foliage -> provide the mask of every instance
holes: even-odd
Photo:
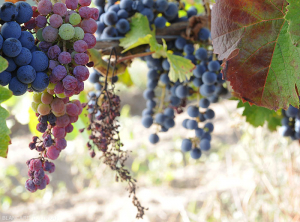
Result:
[[[6,123],[6,119],[9,115],[9,113],[7,110],[0,106],[0,157],[2,157],[7,158],[8,146],[10,143],[10,136],[9,138],[10,131],[7,126]],[[12,92],[9,90],[1,86],[0,87],[0,104],[5,101],[7,100],[12,96]]]
[[[224,77],[229,81],[233,89],[240,98],[251,103],[271,109],[287,108],[291,104],[298,107],[299,101],[296,88],[300,86],[300,68],[298,64],[300,63],[299,49],[294,46],[288,32],[288,23],[284,19],[287,3],[285,0],[281,0],[274,2],[263,0],[255,0],[227,1],[218,1],[214,6],[212,12],[212,36],[215,53],[219,54],[219,59],[224,59],[223,70]]]

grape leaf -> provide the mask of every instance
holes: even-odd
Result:
[[[0,57],[0,73],[4,71],[4,69],[5,71],[8,66],[8,61],[1,56]]]
[[[277,126],[281,125],[281,118],[280,112],[278,113],[273,110],[272,110],[254,105],[250,106],[251,105],[247,102],[243,103],[244,102],[240,101],[237,106],[237,108],[244,108],[242,115],[246,117],[246,121],[255,127],[262,126],[267,122],[268,123],[268,127],[271,131],[275,131]]]
[[[128,68],[127,68],[124,73],[119,75],[118,78],[119,76],[119,82],[120,82],[127,86],[128,87],[132,86],[133,84],[133,82],[131,78],[130,72],[128,70]]]
[[[299,0],[288,0],[286,1],[290,4],[287,7],[287,12],[285,18],[288,21],[289,25],[288,31],[290,35],[291,40],[294,45],[298,47],[300,46],[300,28],[299,30],[300,20],[299,14],[300,8],[300,4]]]
[[[169,77],[174,83],[178,79],[182,82],[186,80],[186,78],[189,79],[193,74],[193,70],[195,67],[193,63],[189,60],[177,55],[174,55],[168,52],[167,55],[168,60],[170,64]]]
[[[223,74],[225,79],[229,81],[233,89],[238,97],[253,104],[271,109],[288,108],[290,103],[294,106],[298,106],[299,100],[297,93],[297,89],[300,85],[300,50],[294,46],[287,31],[288,25],[284,18],[287,2],[283,0],[223,0],[218,2],[213,6],[212,13],[212,30],[211,34],[215,53],[219,55],[219,59],[224,59],[223,68]]]
[[[9,129],[6,124],[6,119],[9,115],[9,112],[0,105],[0,157],[2,157],[6,158],[7,156],[8,150],[8,146],[10,143],[10,139],[9,134],[11,133]],[[9,90],[1,86],[0,87],[0,104],[5,101],[9,99],[12,95],[12,92]]]

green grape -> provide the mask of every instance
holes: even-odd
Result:
[[[71,58],[75,58],[73,57],[78,53],[75,51],[74,50],[71,54]]]
[[[56,84],[52,83],[51,82],[48,86],[48,89],[53,90],[55,88]]]
[[[33,96],[33,100],[34,102],[39,104],[40,102],[41,104],[41,99],[42,93],[34,93]]]
[[[38,105],[37,110],[40,115],[47,115],[49,114],[51,109],[50,110],[50,105],[44,104],[42,103]]]
[[[38,30],[36,34],[37,39],[40,41],[45,41],[42,35],[43,29],[42,28]]]
[[[66,97],[64,93],[60,93],[62,94],[57,94],[55,95],[59,98],[65,98]]]
[[[81,16],[79,14],[75,13],[73,13],[69,18],[69,23],[73,25],[73,26],[78,25],[81,21]]]
[[[75,34],[73,40],[77,41],[78,40],[82,40],[84,37],[84,33],[83,29],[79,27],[75,27],[74,30],[75,28]]]
[[[60,37],[64,40],[69,40],[73,38],[75,33],[74,27],[70,24],[63,24],[59,29],[59,33]]]
[[[39,104],[34,102],[32,102],[31,105],[32,110],[36,113],[38,112],[37,109]]]

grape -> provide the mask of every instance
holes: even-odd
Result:
[[[213,119],[215,116],[215,112],[213,110],[209,109],[207,110],[206,111],[204,115],[205,118],[208,119]]]
[[[214,125],[211,123],[206,123],[204,127],[204,129],[208,130],[209,133],[213,132],[214,128]]]
[[[89,56],[85,53],[78,53],[74,56],[74,60],[77,65],[85,65],[87,64],[89,60]]]
[[[155,95],[153,90],[147,89],[143,92],[143,95],[144,99],[148,100],[153,99]]]
[[[173,119],[174,118],[170,118],[170,116],[168,119],[167,117],[163,123],[163,126],[168,129],[174,127],[175,123]]]
[[[14,38],[9,38],[5,40],[3,44],[2,51],[6,56],[11,57],[15,57],[20,54],[21,50],[22,50],[22,46],[19,40],[18,40]]]
[[[157,79],[159,75],[156,69],[150,69],[148,72],[147,77],[148,79],[153,80]]]
[[[24,24],[24,27],[29,30],[31,30],[35,28],[36,27],[35,18],[31,18],[29,21]]]
[[[93,35],[89,33],[85,33],[84,36],[83,41],[85,41],[87,43],[88,47],[88,49],[94,48],[95,44],[96,46],[97,41],[94,35]]]
[[[79,10],[79,15],[83,18],[87,19],[91,18],[91,12],[89,7],[81,7]]]
[[[60,139],[64,138],[65,136],[65,128],[55,126],[52,130],[52,133],[55,138]]]
[[[28,179],[25,184],[25,188],[29,191],[33,193],[34,192],[38,189],[37,188],[35,184],[34,184],[32,179]]]
[[[194,64],[196,65],[196,59],[194,55],[192,55],[190,54],[183,57],[189,60]]]
[[[171,108],[167,108],[164,110],[164,114],[169,117],[173,118],[174,116],[174,110]]]
[[[191,117],[198,117],[199,113],[199,108],[195,106],[189,106],[187,110],[188,115]]]
[[[192,148],[192,144],[191,140],[187,139],[183,139],[182,142],[181,146],[181,150],[184,152],[187,152],[191,150]]]
[[[85,34],[84,33],[83,29],[79,27],[76,27],[74,28],[75,32],[74,36],[72,40],[76,40],[74,41],[78,40],[82,40],[83,39]]]
[[[40,28],[42,28],[46,26],[47,22],[47,18],[45,16],[39,15],[35,20],[36,25]]]
[[[75,13],[74,13],[70,15],[69,21],[73,26],[78,25],[81,21],[81,16],[79,14]]]
[[[159,139],[159,138],[157,134],[151,134],[149,137],[149,139],[150,143],[154,144],[158,143]]]
[[[199,60],[206,60],[207,58],[207,50],[203,48],[199,48],[195,53],[195,57]]]
[[[150,109],[144,109],[142,113],[142,116],[152,115],[153,113],[154,112]]]
[[[202,78],[194,78],[193,83],[195,87],[200,87],[203,83],[201,79]]]
[[[18,96],[22,95],[26,93],[28,87],[26,86],[28,85],[21,82],[16,78],[18,77],[13,77],[9,83],[9,88],[13,93],[13,95]]]
[[[170,80],[168,76],[168,73],[164,73],[166,74],[162,74],[159,79],[163,84],[167,84],[171,81]]]
[[[44,133],[47,129],[47,124],[43,123],[38,123],[36,128],[37,130],[38,131],[42,133]]]
[[[279,133],[284,137],[292,136],[293,131],[291,127],[289,126],[282,126],[281,128],[280,126]]]
[[[193,120],[188,120],[186,124],[187,128],[190,129],[195,129],[199,126],[198,125],[197,121]]]
[[[193,151],[190,152],[191,157],[194,159],[199,159],[201,156],[201,150],[199,148],[195,148],[191,150]]]
[[[35,41],[33,36],[30,32],[26,31],[22,31],[19,40],[23,48],[24,47],[30,49],[28,50],[32,49],[35,43]]]
[[[31,54],[30,50],[24,47],[22,47],[20,54],[14,58],[14,62],[19,66],[23,66],[27,65],[31,62],[32,58],[32,54]]]
[[[199,106],[202,108],[208,108],[210,104],[210,101],[208,99],[204,98],[202,98],[199,102]]]
[[[201,78],[204,73],[205,73],[206,69],[203,65],[197,65],[195,69],[193,71],[194,76],[198,78]]]
[[[47,15],[51,13],[52,11],[52,4],[50,0],[43,0],[39,2],[37,7],[38,11],[41,15]]]
[[[69,116],[65,114],[65,115],[58,117],[56,122],[56,126],[59,127],[66,127],[70,122],[70,120]]]
[[[74,123],[77,122],[78,118],[78,116],[70,116],[69,119],[70,119],[70,123]]]
[[[164,113],[159,113],[157,114],[156,114],[155,118],[155,122],[158,124],[162,125],[165,119],[166,119],[166,115],[162,114]]]
[[[198,39],[204,41],[208,40],[208,39],[210,36],[210,32],[209,30],[205,28],[201,28],[199,32],[198,33]]]
[[[49,83],[49,78],[47,74],[43,72],[38,72],[37,71],[36,76],[35,80],[31,83],[33,84],[31,85],[34,90],[42,91],[46,89],[48,87]]]
[[[6,2],[1,6],[0,11],[0,16],[1,20],[5,21],[6,22],[12,21],[15,20],[18,14],[18,9],[16,5],[10,2]]]
[[[157,86],[158,85],[158,81],[156,80],[149,80],[147,83],[147,88],[154,90]]]
[[[194,52],[194,48],[193,44],[186,44],[184,47],[184,52],[189,55],[191,54],[191,56]]]
[[[48,121],[48,115],[43,115],[45,116],[40,115],[38,119],[39,122],[41,123],[45,123],[45,125]]]
[[[64,40],[69,40],[73,38],[75,33],[74,27],[70,24],[63,24],[59,29],[59,33],[60,37]]]
[[[167,59],[164,59],[162,63],[162,66],[164,70],[168,71],[170,69],[170,65]]]
[[[43,29],[39,29],[36,34],[37,39],[40,41],[45,41],[42,35]],[[51,45],[52,45],[52,44],[51,43]],[[50,46],[49,45],[49,47],[50,47]]]
[[[53,160],[57,159],[60,153],[60,149],[59,151],[55,146],[52,146],[48,148],[47,151],[47,157],[52,160]]]
[[[30,65],[38,72],[40,72],[45,70],[49,67],[48,66],[49,61],[47,56],[44,52],[38,51],[36,51],[32,53],[32,59]]]
[[[67,8],[70,9],[74,10],[77,9],[78,4],[78,0],[66,0],[65,5],[66,3]]]
[[[165,11],[164,14],[168,20],[171,20],[175,18],[178,12],[178,8],[176,4],[172,2],[170,2],[169,4],[168,2],[168,7]]]
[[[165,0],[157,0],[155,3],[155,9],[159,12],[165,12],[163,11],[167,10],[168,6],[168,2]]]
[[[62,64],[67,64],[71,63],[72,59],[71,54],[68,52],[64,52],[60,53],[58,57],[58,61]]]
[[[171,105],[176,107],[177,106],[179,105],[181,101],[180,98],[179,98],[176,96],[171,96],[170,101],[171,101]]]
[[[77,79],[75,77],[68,75],[63,79],[63,85],[65,89],[70,90],[74,90],[77,86],[78,82],[77,84]]]
[[[52,14],[54,15],[51,15],[49,22],[50,22],[50,26],[54,28],[58,28],[63,24],[63,20],[61,16],[56,14]]]
[[[156,106],[156,102],[153,100],[148,100],[146,104],[147,108],[152,109]]]
[[[84,81],[88,79],[89,75],[89,71],[87,67],[83,66],[76,66],[73,71],[73,75],[78,79],[76,80],[83,81]]]
[[[96,21],[90,18],[88,19],[84,19],[81,23],[81,27],[84,31],[86,33],[94,34],[97,30],[97,25]]]
[[[213,85],[207,85],[203,84],[200,88],[200,91],[201,95],[205,96],[209,96],[213,95],[213,94],[215,91],[215,86]]]
[[[91,18],[94,20],[98,20],[100,15],[100,13],[99,9],[95,8],[90,8]]]
[[[176,96],[182,99],[187,97],[188,95],[188,87],[187,87],[183,85],[179,85],[176,89],[175,94],[176,92]]]
[[[294,107],[291,105],[290,105],[286,111],[286,116],[289,117],[293,117],[293,118],[297,116],[298,112],[298,109]]]
[[[54,60],[55,58],[56,60],[61,52],[61,50],[58,45],[53,45],[55,46],[51,46],[48,50],[47,54],[49,58],[50,59]]]
[[[203,129],[199,128],[196,128],[195,131],[195,136],[199,138],[201,138],[202,137],[204,133]]]
[[[37,110],[40,115],[48,115],[50,112],[50,106],[46,104],[41,103],[40,105],[39,103]]]
[[[4,71],[0,73],[0,85],[4,86],[8,85],[11,80],[12,76],[10,72]]]
[[[46,185],[48,185],[50,182],[50,180],[48,176],[46,174],[43,179],[46,181]]]
[[[52,27],[52,26],[48,26],[44,28],[42,32],[43,39],[47,42],[53,42],[57,39],[58,35],[58,29]],[[73,31],[74,33],[74,28]]]
[[[66,105],[66,113],[70,116],[78,116],[79,114],[79,109],[77,105],[72,103],[70,103]]]
[[[140,12],[144,9],[144,6],[141,1],[135,0],[137,1],[133,1],[132,5],[132,9],[137,11]]]
[[[167,22],[166,18],[165,18],[163,16],[155,18],[154,23],[156,27],[156,28],[160,29],[165,27],[166,26],[166,22]]]
[[[67,13],[67,6],[65,4],[58,2],[53,5],[53,10],[54,14],[56,14],[62,17],[66,15]]]
[[[120,8],[126,10],[124,11],[130,12],[132,8],[133,1],[131,0],[121,0],[120,4]]]
[[[7,22],[2,25],[1,30],[1,34],[4,39],[10,38],[14,38],[18,39],[21,35],[21,28],[19,24],[17,22],[13,21],[11,22]]]
[[[192,6],[192,7],[189,8],[187,12],[188,19],[189,18],[193,16],[197,15],[197,9],[196,8]]]
[[[60,113],[64,112],[64,111],[66,108],[64,102],[60,99],[58,98],[54,98],[51,104],[51,109],[55,112]]]
[[[215,72],[219,70],[220,68],[220,63],[217,61],[210,61],[208,65],[208,70],[212,72]]]
[[[33,82],[35,80],[36,76],[36,72],[33,67],[29,65],[25,65],[25,66],[20,67],[17,72],[17,77],[19,81],[25,84],[29,84]]]
[[[18,14],[16,17],[16,21],[19,23],[24,23],[28,22],[31,18],[33,14],[33,11],[31,7],[28,3],[24,2],[18,2],[14,4],[16,5],[14,6],[17,6]]]
[[[57,138],[56,137],[55,142],[57,149],[61,150],[66,148],[67,147],[67,143],[65,139],[63,138]]]
[[[175,46],[178,50],[182,50],[186,44],[186,40],[184,38],[180,37],[178,37],[175,42]]]
[[[212,85],[216,83],[217,79],[217,77],[215,73],[211,72],[205,72],[202,76],[202,80],[204,84],[208,85]]]
[[[120,19],[116,24],[116,28],[119,33],[123,34],[127,33],[130,29],[130,25],[128,21],[125,19]]]
[[[150,21],[150,22],[154,19],[154,15],[152,10],[148,8],[144,8],[141,12],[141,14],[147,17],[148,21]]]
[[[34,102],[39,104],[40,102],[41,104],[41,95],[43,94],[39,93],[33,93],[33,100]]]
[[[122,9],[118,11],[117,14],[119,19],[123,19],[121,18],[126,19],[128,18],[128,12],[126,10]]]
[[[143,5],[149,8],[152,8],[154,5],[154,1],[152,0],[142,0]]]
[[[0,50],[2,48],[3,44],[3,38],[0,34]]]
[[[81,53],[86,52],[88,48],[88,44],[83,40],[79,40],[75,42],[73,46],[74,50],[79,53]]]
[[[142,120],[142,124],[145,128],[149,128],[153,123],[153,118],[151,116],[147,115],[143,117]]]
[[[50,94],[46,92],[42,93],[41,99],[42,103],[50,105],[53,100],[53,96]]]
[[[47,135],[46,138],[45,137],[43,143],[45,147],[50,147],[53,143],[53,139],[52,141],[51,135]]]
[[[116,12],[114,11],[109,11],[105,13],[104,16],[104,21],[103,19],[104,23],[108,26],[111,26],[115,24],[116,24],[117,20],[118,22],[118,17]]]
[[[37,170],[42,169],[42,163],[40,159],[33,159],[30,161],[29,168],[30,170],[35,171],[39,171]]]
[[[65,128],[65,132],[67,133],[71,133],[73,130],[74,129],[72,124],[69,123]]]
[[[66,77],[67,75],[67,71],[65,67],[61,65],[56,66],[52,71],[52,74],[54,78],[58,81],[59,81]]]

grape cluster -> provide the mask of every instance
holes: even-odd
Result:
[[[289,137],[293,140],[300,140],[300,113],[299,109],[290,105],[288,109],[287,110],[283,110],[282,108],[282,115],[283,117],[281,121],[282,126],[281,127],[279,130],[280,134],[285,137]]]
[[[184,3],[176,2],[169,2],[166,0],[122,0],[119,2],[115,0],[110,0],[106,2],[103,0],[95,0],[94,2],[100,12],[99,20],[97,23],[98,28],[96,33],[97,39],[108,39],[114,37],[121,37],[125,35],[130,29],[130,25],[128,20],[136,13],[140,13],[147,17],[150,25],[155,25],[156,28],[161,29],[166,27],[168,23],[174,23],[184,21],[188,21],[189,18],[197,14],[197,9],[194,7],[190,7],[186,12],[187,16],[178,17],[180,10],[185,10],[185,6]]]
[[[190,152],[192,158],[197,159],[201,157],[201,150],[206,151],[210,149],[211,133],[214,129],[214,125],[210,122],[205,122],[213,119],[215,115],[214,111],[209,108],[210,104],[218,102],[220,96],[225,95],[229,92],[224,85],[224,81],[220,72],[220,62],[213,59],[210,52],[205,48],[209,46],[208,41],[210,34],[205,28],[200,29],[201,39],[205,47],[195,49],[194,44],[181,37],[167,43],[168,50],[172,50],[175,55],[184,57],[196,65],[191,78],[183,82],[172,82],[169,78],[170,65],[167,59],[154,59],[151,55],[144,58],[149,69],[147,87],[143,95],[147,102],[147,107],[142,114],[142,123],[144,127],[149,128],[154,124],[157,131],[149,136],[149,141],[153,144],[159,142],[158,132],[166,132],[175,125],[174,118],[176,113],[181,114],[189,99],[194,99],[196,96],[198,103],[187,106],[187,112],[190,118],[183,121],[182,126],[187,129],[195,131],[195,136],[183,140],[181,148],[183,152]],[[204,123],[202,127],[198,125]]]
[[[0,7],[0,16],[2,24],[0,36],[0,49],[2,49],[2,54],[9,64],[6,70],[0,73],[0,85],[5,86],[9,84],[9,89],[17,96],[23,95],[28,90],[38,92],[44,91],[49,86],[49,78],[47,74],[48,62],[48,58],[46,54],[35,47],[35,39],[31,32],[25,30],[24,26],[21,24],[28,22],[34,14],[32,8],[27,2],[18,2],[15,4],[7,2]]]

